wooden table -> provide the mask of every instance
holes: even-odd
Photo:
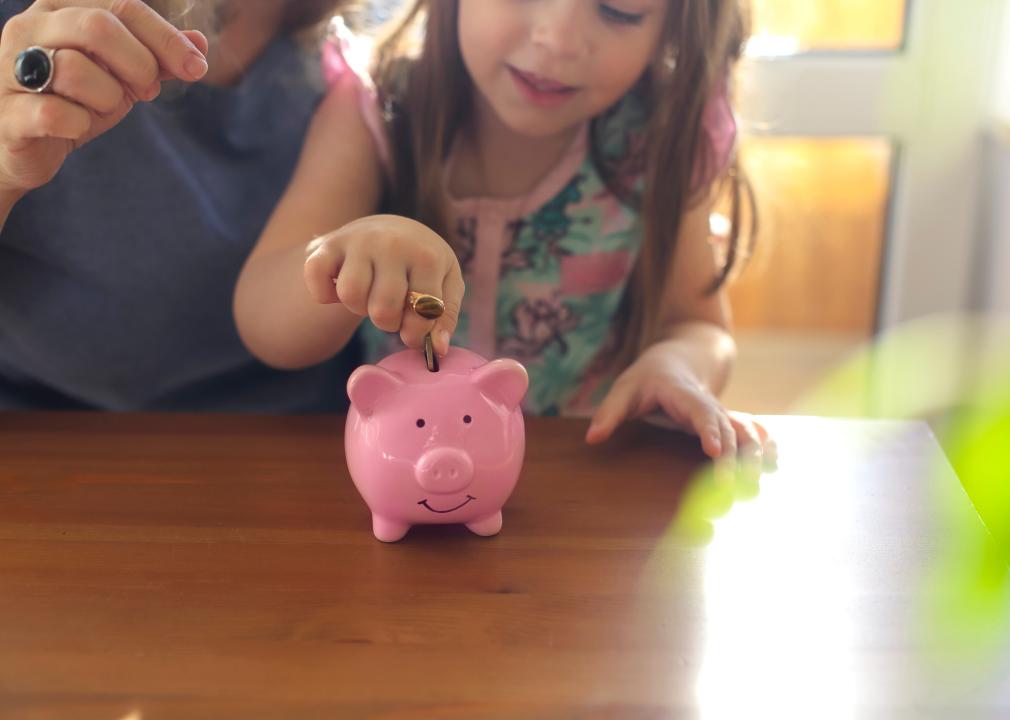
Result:
[[[498,538],[479,538],[458,527],[416,528],[400,544],[382,545],[371,536],[369,517],[345,470],[339,418],[68,414],[0,414],[0,718],[134,719],[183,718],[643,718],[1010,717],[1010,674],[1002,660],[970,675],[931,665],[920,610],[932,569],[945,546],[949,513],[971,514],[968,502],[925,425],[769,417],[780,448],[779,470],[761,478],[759,493],[713,522],[713,535],[680,532],[672,521],[701,457],[690,440],[643,425],[628,428],[602,450],[582,446],[583,422],[555,419],[529,420],[527,463]],[[931,477],[951,499],[938,511]]]

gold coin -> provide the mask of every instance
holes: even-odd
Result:
[[[433,343],[430,332],[424,339],[424,352],[427,368],[429,372],[439,372],[439,367],[438,358],[433,348]]]

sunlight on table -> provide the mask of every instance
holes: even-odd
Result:
[[[707,550],[703,581],[705,608],[703,662],[697,686],[698,702],[703,718],[782,717],[808,718],[812,706],[824,717],[851,718],[860,680],[848,661],[858,637],[860,617],[851,604],[852,575],[859,570],[855,558],[846,555],[857,509],[845,480],[853,470],[852,462],[838,461],[857,448],[835,448],[836,458],[826,455],[818,420],[810,419],[792,426],[789,446],[780,449],[779,470],[762,478],[760,496],[752,503],[737,503],[725,517],[716,521],[714,537]],[[836,701],[830,713],[822,700],[829,695]]]

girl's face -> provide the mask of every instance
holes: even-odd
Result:
[[[464,63],[483,101],[488,104],[502,122],[514,132],[534,137],[546,137],[569,129],[603,112],[631,89],[656,54],[669,0],[459,0],[459,42]]]

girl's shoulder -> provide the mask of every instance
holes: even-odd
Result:
[[[729,98],[729,77],[728,73],[721,76],[715,86],[703,110],[701,124],[705,154],[696,158],[694,183],[696,187],[707,185],[724,172],[731,164],[736,143],[738,130],[735,116]]]

